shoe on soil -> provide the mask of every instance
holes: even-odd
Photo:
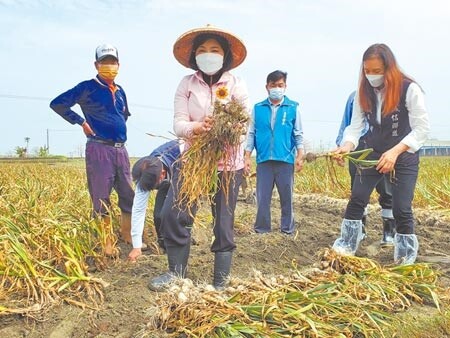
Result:
[[[148,285],[149,289],[153,291],[159,291],[157,292],[165,291],[170,284],[174,282],[177,278],[177,277],[174,273],[169,271],[165,273],[150,280],[150,281]]]
[[[396,226],[395,219],[389,218],[383,218],[383,237],[380,243],[381,248],[382,247],[390,247],[394,246],[394,239]]]
[[[352,220],[344,219],[341,225],[341,235],[334,243],[332,248],[338,253],[344,255],[354,255],[358,248],[359,244],[362,239],[362,230],[363,226],[361,220]]]
[[[394,260],[396,264],[402,265],[413,264],[417,257],[419,247],[419,243],[415,234],[402,234],[396,233],[394,237]]]
[[[226,252],[215,252],[214,269],[214,274],[213,285],[216,290],[220,291],[224,290],[226,283],[230,273],[231,263],[233,254],[231,250]]]
[[[362,230],[361,241],[365,239],[366,239],[367,235],[365,227],[365,225],[363,222]]]
[[[167,254],[169,271],[161,275],[151,279],[148,286],[150,290],[157,291],[164,291],[175,279],[180,278],[185,278],[187,270],[187,265],[189,256],[190,248],[190,240],[188,243],[182,246],[174,245],[166,245]]]
[[[366,207],[365,211],[365,215],[364,213],[361,220],[362,224],[362,236],[361,241],[367,238],[368,236],[366,232],[367,218],[366,209],[368,208]]]

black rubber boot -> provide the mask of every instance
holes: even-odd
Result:
[[[361,240],[364,240],[367,236],[365,226],[366,228],[367,220],[367,216],[365,215],[364,214],[361,220],[362,222],[363,227],[362,225],[362,236]]]
[[[216,290],[223,290],[225,286],[227,278],[229,277],[231,265],[232,257],[232,251],[225,252],[215,252],[214,271],[214,276],[213,285]]]
[[[363,215],[361,220],[363,224],[363,226],[366,226],[367,220],[367,215]]]
[[[166,245],[167,256],[168,258],[169,271],[161,275],[154,278],[150,281],[148,286],[151,290],[156,291],[162,291],[172,282],[177,278],[185,278],[187,269],[187,265],[189,256],[190,248],[190,240],[186,245],[182,246],[172,245]]]
[[[395,219],[387,218],[383,218],[383,237],[380,243],[381,247],[383,247],[394,246],[394,242],[395,230],[396,226]]]

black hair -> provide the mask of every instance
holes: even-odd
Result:
[[[146,191],[150,191],[156,188],[163,168],[163,164],[159,159],[155,157],[151,157],[147,156],[140,159],[133,165],[132,172],[132,176],[133,180],[137,182],[142,190]]]
[[[281,79],[283,79],[286,84],[287,80],[287,72],[284,72],[280,70],[278,70],[271,72],[267,77],[266,84],[268,84],[272,82],[276,82],[280,80]]]
[[[199,70],[196,61],[196,57],[195,53],[199,46],[209,39],[213,39],[217,41],[223,49],[224,53],[224,60],[223,64],[222,71],[226,71],[230,69],[233,61],[233,58],[228,40],[222,36],[212,33],[204,33],[197,36],[193,41],[192,47],[189,59],[189,64],[191,68],[195,70]]]

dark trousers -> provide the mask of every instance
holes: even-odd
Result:
[[[256,186],[257,208],[257,213],[254,228],[256,232],[261,233],[271,232],[271,204],[273,188],[276,186],[280,198],[281,212],[281,219],[280,230],[285,233],[292,233],[294,229],[293,202],[292,198],[293,194],[294,172],[294,165],[289,163],[278,161],[268,161],[257,164],[256,170],[257,176]]]
[[[125,147],[117,148],[96,142],[87,142],[85,151],[86,171],[89,191],[93,205],[93,215],[104,215],[108,214],[108,208],[111,204],[110,197],[113,188],[117,192],[118,198],[118,205],[122,212],[127,213],[131,213],[134,196],[134,191],[132,187],[129,158]]]
[[[236,246],[234,240],[234,214],[240,185],[242,180],[243,169],[234,172],[233,178],[228,183],[228,197],[222,189],[223,173],[219,173],[219,189],[213,198],[214,206],[213,204],[214,227],[213,231],[215,237],[211,247],[211,251],[216,252],[223,252],[235,250]],[[197,211],[197,206],[193,207],[190,212],[185,208],[176,204],[179,182],[179,164],[176,162],[171,184],[161,212],[161,233],[164,239],[165,245],[175,245],[182,246],[188,244],[190,240],[191,233],[189,229],[193,223],[193,219],[189,214],[195,215]]]
[[[392,190],[392,204],[393,214],[396,221],[396,232],[402,234],[414,234],[414,220],[412,210],[412,202],[414,195],[414,191],[418,174],[418,164],[410,165],[397,165],[395,167],[395,172],[391,186]],[[356,173],[350,200],[347,206],[344,218],[351,220],[360,220],[363,215],[365,206],[368,204],[370,196],[373,190],[380,181],[384,180],[384,175],[380,173],[374,168],[360,170]]]
[[[392,189],[390,179],[390,175],[383,175],[384,177],[378,183],[375,188],[379,195],[378,202],[382,209],[392,209]],[[355,176],[358,170],[356,166],[351,162],[349,162],[349,172],[351,180],[351,189],[354,184]]]
[[[161,230],[161,217],[162,209],[164,205],[170,186],[170,182],[166,180],[160,184],[160,185],[157,191],[154,204],[153,217],[154,224],[158,240],[162,239]]]
[[[234,172],[233,178],[227,186],[228,192],[227,196],[222,188],[218,190],[213,199],[214,204],[212,207],[214,210],[213,217],[214,215],[214,223],[213,232],[215,237],[211,247],[211,252],[225,252],[234,250],[236,247],[234,239],[234,228],[235,210],[240,186],[242,182],[243,174],[243,169]],[[222,171],[219,175],[220,186],[224,179]]]

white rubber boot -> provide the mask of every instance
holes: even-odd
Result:
[[[333,245],[333,249],[340,254],[347,255],[354,255],[358,248],[359,244],[363,237],[362,229],[363,225],[361,220],[353,220],[343,219],[341,227],[341,236],[335,241]]]
[[[415,234],[402,234],[396,233],[394,237],[394,260],[396,264],[402,265],[413,264],[416,260],[419,247],[419,243]]]

